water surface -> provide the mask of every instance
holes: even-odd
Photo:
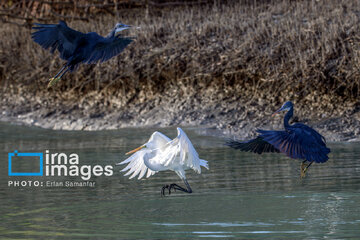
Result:
[[[160,172],[148,179],[140,180],[124,178],[115,164],[125,159],[124,153],[144,143],[155,129],[143,128],[93,132],[55,131],[0,123],[0,157],[1,161],[0,190],[1,213],[0,218],[0,237],[12,239],[169,239],[197,239],[210,238],[227,239],[231,238],[244,239],[358,239],[360,235],[360,143],[329,143],[332,152],[328,163],[312,165],[305,179],[299,180],[300,163],[278,154],[256,155],[237,151],[223,146],[224,138],[210,136],[199,135],[204,129],[184,128],[202,158],[209,161],[210,171],[204,169],[201,175],[188,170],[187,175],[194,194],[175,193],[165,197],[160,197],[160,189],[165,184],[174,183],[183,184],[174,172]],[[78,153],[81,165],[114,165],[114,176],[91,177],[96,187],[8,187],[8,181],[24,180],[37,181],[83,181],[78,177],[8,177],[8,153],[16,150],[27,152],[51,152]],[[176,136],[176,128],[159,129],[171,138]],[[26,169],[35,166],[24,163],[22,167]]]

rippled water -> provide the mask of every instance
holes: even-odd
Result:
[[[187,175],[194,194],[175,193],[165,197],[160,197],[160,189],[165,184],[174,183],[183,184],[174,172],[161,172],[145,180],[130,180],[122,176],[115,164],[125,159],[124,153],[145,142],[155,129],[125,129],[113,131],[89,132],[68,132],[39,129],[0,123],[0,155],[1,159],[0,192],[1,215],[0,224],[0,238],[33,239],[193,239],[199,238],[274,239],[360,239],[360,143],[329,144],[332,150],[329,161],[324,164],[316,164],[312,165],[305,180],[300,180],[300,163],[278,154],[256,155],[237,151],[223,146],[224,139],[199,135],[205,129],[184,128],[202,158],[209,161],[210,171],[204,170],[201,175],[188,171]],[[22,180],[57,181],[82,181],[78,177],[8,177],[8,158],[7,153],[16,150],[23,152],[43,152],[47,149],[51,152],[78,153],[81,164],[98,165],[113,165],[115,170],[113,176],[107,177],[103,176],[90,178],[95,182],[95,187],[8,187],[8,181]],[[171,137],[176,136],[176,128],[160,130]],[[27,168],[26,163],[22,167]]]

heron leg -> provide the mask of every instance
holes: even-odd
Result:
[[[306,160],[304,160],[301,165],[301,169],[300,178],[304,178],[306,175],[306,173],[308,169],[312,164],[314,162],[310,162],[306,167],[305,161],[306,163]]]
[[[165,196],[165,189],[168,189],[169,195],[171,194],[171,191],[173,188],[175,192],[177,190],[188,193],[192,193],[192,190],[189,184],[186,179],[183,179],[184,182],[186,186],[186,189],[174,183],[172,184],[163,186],[161,191],[161,195],[164,196]]]
[[[62,72],[63,72],[67,65],[68,64],[64,64],[64,65],[53,78],[57,78],[58,75]]]
[[[64,74],[69,71],[69,68],[65,68],[68,66],[66,65],[64,66],[60,69],[60,70],[54,77],[49,79],[49,82],[48,87],[50,87],[54,85],[57,81],[59,81]],[[59,77],[60,72],[61,74]]]

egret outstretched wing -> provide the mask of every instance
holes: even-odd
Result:
[[[143,177],[148,170],[147,178],[148,177],[154,174],[158,171],[171,170],[176,171],[183,179],[185,176],[184,170],[190,168],[199,173],[201,173],[200,165],[208,169],[207,161],[200,159],[198,154],[194,148],[191,142],[185,133],[181,128],[177,128],[178,135],[175,139],[171,140],[160,132],[154,132],[147,143],[129,153],[135,152],[132,156],[118,164],[124,164],[128,163],[127,167],[121,171],[128,171],[125,176],[132,174],[129,178],[132,178],[139,174],[139,179]]]
[[[145,174],[147,170],[147,174],[146,176],[147,178],[155,174],[157,172],[148,168],[145,164],[145,158],[148,158],[151,151],[150,149],[143,149],[135,153],[125,160],[117,164],[118,165],[124,164],[128,164],[125,168],[120,171],[122,172],[129,171],[123,176],[127,176],[131,174],[133,174],[128,178],[131,179],[138,175],[138,179],[141,179]]]
[[[192,144],[190,140],[185,133],[181,128],[177,128],[178,134],[176,138],[171,141],[165,146],[161,155],[159,155],[159,159],[163,164],[165,166],[178,165],[185,166],[192,169],[198,173],[201,173],[200,165],[208,169],[208,164],[206,160],[200,159],[198,154]]]
[[[188,193],[192,193],[192,189],[187,181],[185,174],[185,170],[192,168],[191,169],[200,174],[201,172],[201,165],[209,170],[207,161],[200,159],[198,154],[194,148],[191,142],[185,133],[181,128],[177,128],[178,135],[175,139],[171,140],[164,135],[158,132],[154,132],[151,136],[148,142],[137,148],[127,153],[128,154],[134,153],[132,156],[119,164],[129,164],[121,171],[128,171],[125,176],[132,174],[129,178],[132,178],[139,174],[138,179],[142,178],[147,170],[147,178],[159,171],[172,170],[184,181],[185,188],[174,183],[169,185],[164,185],[161,190],[161,194],[165,195],[166,188],[171,195],[171,190],[176,190]]]
[[[151,148],[144,147],[140,147],[141,149],[137,151],[132,155],[126,159],[122,162],[117,164],[118,165],[125,164],[129,164],[125,168],[120,171],[128,171],[125,176],[132,174],[129,178],[131,179],[139,174],[138,179],[140,179],[144,176],[147,170],[147,178],[156,173],[155,169],[150,169],[146,164],[149,160],[149,159],[153,158],[157,150],[172,140],[167,137],[159,132],[154,132],[150,138],[149,142],[150,141],[154,142],[155,149]]]

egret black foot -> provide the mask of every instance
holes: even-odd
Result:
[[[170,196],[172,188],[175,192],[177,190],[188,193],[192,193],[192,191],[188,183],[184,179],[184,181],[186,184],[188,189],[186,189],[174,183],[172,184],[163,186],[161,191],[161,195],[164,196],[165,196],[165,189],[169,189],[168,190]]]
[[[60,80],[60,78],[51,78],[49,79],[48,88],[53,86],[56,82]]]
[[[169,185],[165,185],[162,187],[161,194],[163,196],[165,196],[165,189],[168,189],[169,196],[171,193],[171,189],[175,189],[173,190],[176,191],[175,185],[178,186],[175,184],[171,184]]]

